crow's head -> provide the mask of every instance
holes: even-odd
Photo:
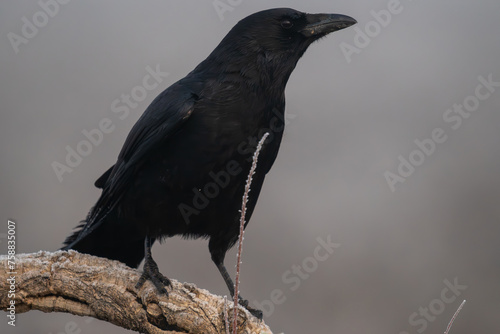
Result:
[[[228,35],[233,35],[232,39],[238,37],[244,42],[260,47],[265,50],[278,53],[299,52],[304,52],[311,43],[328,34],[348,27],[356,23],[356,20],[348,16],[336,14],[309,14],[288,8],[278,8],[258,12],[245,18],[238,23]]]
[[[313,42],[331,33],[348,27],[356,23],[356,20],[348,16],[337,14],[309,14],[288,8],[276,8],[255,13],[243,19],[236,24],[221,42],[209,58],[212,63],[235,68],[242,66],[256,73],[256,67],[268,73],[274,73],[273,78],[276,79],[278,75],[286,82],[297,62],[307,49]]]

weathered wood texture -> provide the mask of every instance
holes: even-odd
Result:
[[[42,252],[16,255],[15,309],[17,313],[39,310],[45,312],[65,312],[82,316],[91,316],[140,333],[225,333],[224,308],[224,299],[188,283],[182,283],[172,280],[173,288],[169,290],[169,296],[159,295],[153,285],[148,282],[139,290],[134,289],[141,273],[118,262],[72,251]],[[239,306],[238,317],[238,333],[271,333],[270,328]],[[2,266],[0,273],[0,307],[5,311],[11,300],[7,293],[10,289],[7,261],[7,256],[1,255],[0,260]],[[230,324],[233,316],[232,305],[227,302]]]

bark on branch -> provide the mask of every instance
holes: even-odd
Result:
[[[0,308],[5,311],[10,304],[15,299],[15,314],[36,310],[47,312],[65,312],[82,316],[89,316],[112,323],[121,327],[143,333],[162,334],[171,333],[225,333],[224,306],[224,299],[188,283],[182,283],[172,280],[173,289],[169,290],[169,296],[158,295],[154,286],[148,282],[139,290],[134,289],[141,273],[119,262],[71,251],[41,252],[30,254],[17,254],[15,260],[16,264],[15,275],[9,274],[8,260],[6,255],[0,256],[1,265],[0,274]],[[239,306],[238,313],[238,333],[271,333],[270,328]],[[6,280],[12,276],[15,276],[15,298],[10,298],[8,293],[11,288],[10,281]],[[228,303],[226,307],[229,314],[229,322],[232,322],[232,306]]]

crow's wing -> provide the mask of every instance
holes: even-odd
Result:
[[[193,112],[195,103],[198,97],[193,90],[178,82],[167,89],[155,98],[131,130],[118,157],[116,164],[101,176],[96,182],[96,186],[104,189],[101,196],[87,218],[85,225],[68,247],[85,237],[102,222],[104,217],[117,205],[136,173],[144,161],[144,157],[163,144],[174,134],[178,131]]]
[[[114,165],[113,165],[95,181],[94,186],[100,189],[103,189],[114,167]]]

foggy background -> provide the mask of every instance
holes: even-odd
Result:
[[[0,253],[6,254],[7,218],[17,221],[17,253],[56,250],[101,194],[92,183],[113,164],[129,130],[156,95],[189,72],[210,53],[235,23],[253,12],[274,7],[289,7],[308,12],[329,12],[349,15],[359,20],[357,25],[333,34],[312,45],[299,62],[286,88],[289,120],[278,158],[267,179],[245,236],[241,282],[241,294],[252,302],[269,301],[272,291],[279,288],[286,299],[264,320],[275,333],[442,333],[463,298],[468,300],[450,333],[500,333],[500,277],[500,86],[454,129],[442,118],[453,105],[472,101],[481,76],[500,83],[500,2],[495,0],[467,1],[402,1],[386,27],[377,23],[371,11],[387,10],[390,1],[232,1],[231,10],[218,14],[212,1],[70,1],[15,52],[7,34],[22,36],[23,17],[33,23],[33,16],[43,8],[35,1],[1,2],[0,7],[0,113],[1,200]],[[152,250],[163,274],[171,278],[193,283],[216,294],[228,295],[226,287],[209,254],[206,241],[173,238]],[[0,333],[124,333],[128,331],[107,323],[71,315],[35,311],[18,315],[15,329],[7,324],[5,313],[0,317]],[[67,144],[74,149],[85,137],[81,131],[96,129],[103,118],[109,118],[115,128],[60,182],[51,165],[55,161],[65,164]],[[437,127],[447,136],[411,175],[391,189],[383,173],[398,173],[400,155],[407,160],[418,147],[414,141],[429,139]],[[148,66],[170,74],[122,120],[112,110],[113,102],[142,84]],[[329,238],[340,246],[323,262],[311,262],[319,238],[325,241]],[[282,277],[300,277],[288,271],[304,262],[310,271],[297,288]],[[371,38],[347,59],[340,45],[361,46],[358,33],[369,27]],[[234,272],[235,249],[227,253],[226,264]],[[457,280],[460,287],[456,294],[445,287]],[[418,314],[426,307],[428,318]]]

